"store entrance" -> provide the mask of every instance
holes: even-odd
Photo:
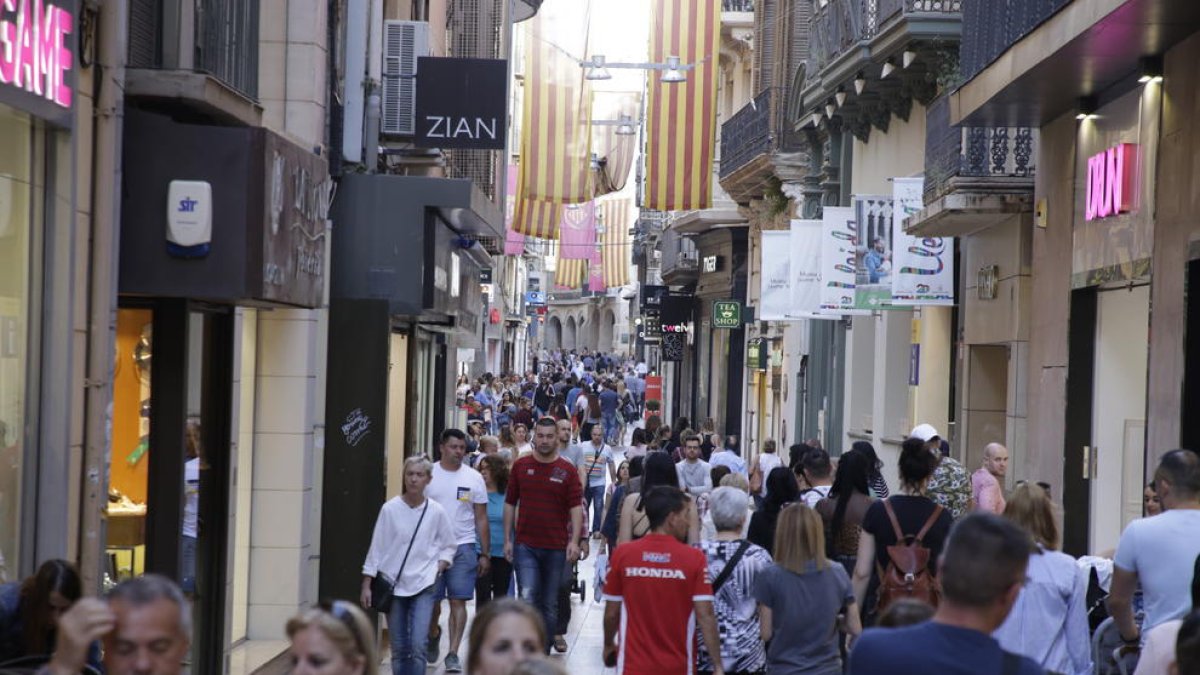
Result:
[[[203,306],[180,299],[124,303],[118,312],[108,524],[106,584],[148,573],[162,574],[179,582],[193,604],[192,673],[222,672],[230,477],[230,446],[233,346],[232,315],[227,308]]]
[[[1180,447],[1200,452],[1200,415],[1194,414],[1200,404],[1200,260],[1192,260],[1187,267],[1186,294],[1186,315],[1184,351],[1183,393],[1182,397]]]

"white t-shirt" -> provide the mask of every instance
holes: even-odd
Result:
[[[188,460],[185,464],[184,474],[185,496],[183,519],[181,530],[182,535],[193,538],[198,538],[198,507],[200,476],[200,461],[198,457]]]
[[[815,508],[816,504],[822,499],[828,497],[832,485],[824,485],[822,486],[816,486],[802,494],[800,499],[810,508]]]
[[[767,484],[767,480],[771,471],[783,465],[783,462],[777,453],[760,453],[758,456],[758,464],[762,478],[762,494],[764,499],[768,493]]]
[[[440,462],[433,464],[432,481],[426,489],[426,496],[440,504],[451,521],[457,545],[476,543],[476,534],[474,504],[488,505],[488,498],[485,484],[480,473],[465,464],[456,471],[447,471]]]
[[[1190,611],[1191,601],[1190,590],[1195,562],[1200,552],[1200,510],[1168,510],[1159,515],[1134,521],[1127,526],[1120,539],[1114,558],[1114,565],[1128,571],[1137,573],[1143,591],[1145,611],[1144,631],[1170,620],[1183,618]]]

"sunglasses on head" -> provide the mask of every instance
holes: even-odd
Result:
[[[362,641],[363,637],[360,634],[353,614],[350,609],[351,605],[347,601],[339,600],[323,601],[318,604],[319,609],[329,614],[345,625],[350,632],[354,639],[355,645],[360,654],[366,657],[368,653]]]

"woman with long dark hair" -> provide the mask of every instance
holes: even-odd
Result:
[[[852,574],[855,564],[862,521],[873,500],[869,495],[869,485],[872,466],[870,460],[862,453],[852,450],[839,457],[833,485],[828,496],[816,503],[815,509],[825,522],[827,556],[844,566],[848,574]]]
[[[864,441],[857,441],[851,445],[851,451],[860,453],[868,460],[869,474],[868,473],[869,486],[873,496],[881,499],[889,497],[889,489],[886,481],[882,475],[881,470],[883,465],[871,443]]]
[[[664,486],[679,488],[679,480],[677,470],[674,463],[666,453],[650,453],[645,458],[640,493],[627,495],[621,506],[618,535],[618,545],[641,538],[650,531],[648,518],[643,508],[642,495],[648,492],[655,487]],[[695,501],[688,496],[689,525],[688,544],[695,544],[699,539],[699,519]]]
[[[81,581],[73,566],[66,561],[57,559],[44,562],[34,575],[22,581],[0,586],[0,664],[26,657],[49,655],[54,651],[59,617],[79,599],[82,593]],[[99,648],[94,644],[89,652],[88,665],[99,666]]]
[[[773,469],[768,475],[766,481],[767,495],[763,501],[763,507],[754,513],[751,518],[747,538],[753,543],[760,546],[769,552],[773,551],[777,518],[784,506],[800,499],[798,484],[792,471],[786,467],[780,466]]]

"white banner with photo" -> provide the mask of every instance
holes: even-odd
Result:
[[[858,314],[862,312],[855,311],[857,234],[853,207],[827,207],[823,209],[820,275],[820,312],[826,314]]]
[[[792,283],[790,259],[791,232],[783,230],[762,231],[760,251],[761,255],[760,296],[757,321],[786,320],[792,301]]]
[[[952,237],[913,237],[904,232],[903,221],[923,208],[923,177],[893,178],[893,200],[894,208],[893,231],[894,258],[892,280],[892,298],[896,305],[953,305],[955,284],[953,256],[954,244]]]
[[[823,319],[836,319],[836,316],[820,314],[821,290],[822,220],[791,220],[791,247],[790,256],[791,278],[791,304],[787,313],[788,317],[794,319],[818,318]]]

